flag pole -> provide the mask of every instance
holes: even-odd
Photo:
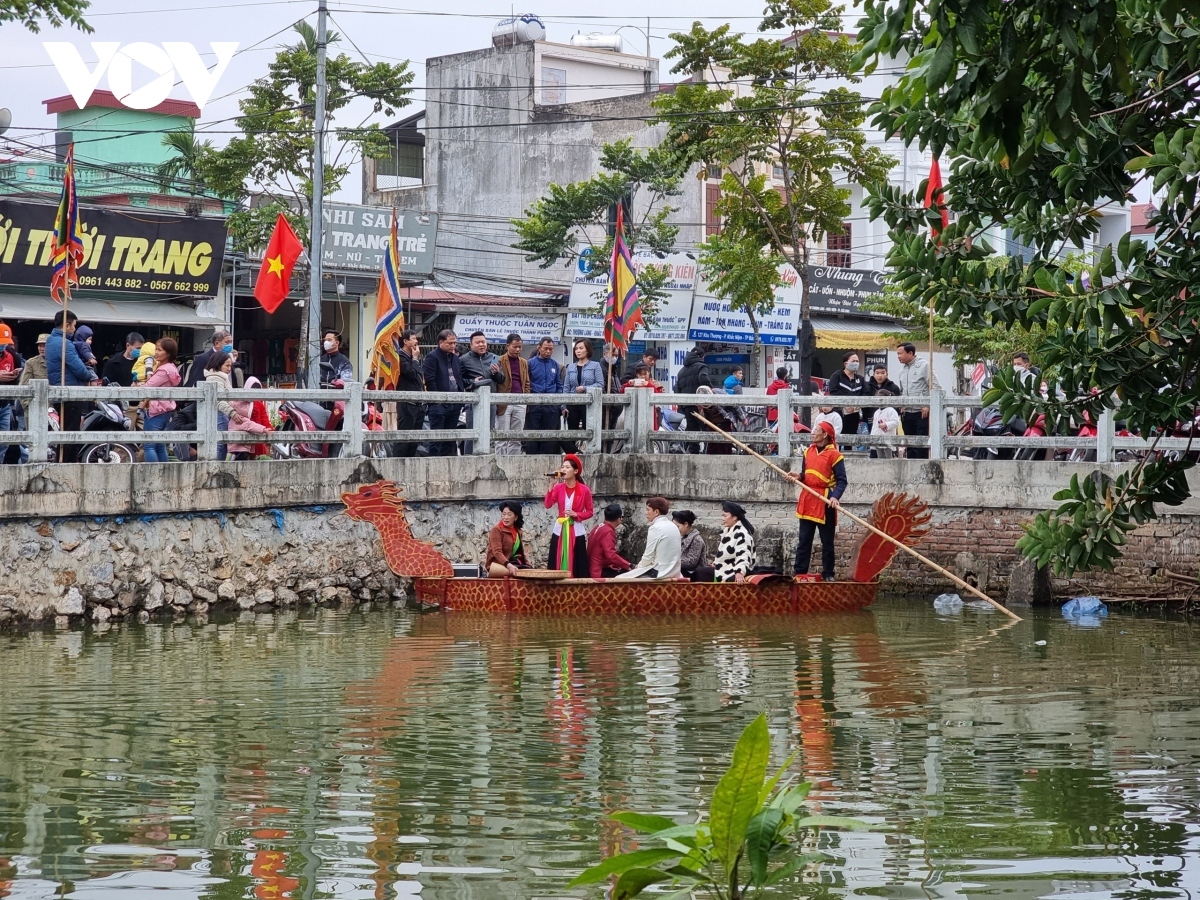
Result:
[[[67,336],[66,329],[68,322],[68,318],[70,294],[70,282],[68,277],[64,286],[63,304],[62,341],[60,375],[60,387],[65,387],[67,344]],[[60,397],[59,420],[60,433],[66,430],[65,412],[65,398]],[[64,462],[65,445],[61,443],[58,446],[58,462]]]

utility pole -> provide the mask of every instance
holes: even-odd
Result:
[[[320,372],[322,305],[322,254],[324,149],[326,93],[327,0],[318,0],[317,59],[314,117],[314,140],[312,181],[313,191],[310,230],[310,287],[305,330],[307,334],[302,341],[305,357],[306,386],[312,389],[320,385]]]

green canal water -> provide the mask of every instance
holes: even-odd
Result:
[[[777,760],[799,749],[796,771],[813,782],[812,807],[823,813],[855,816],[879,826],[870,832],[820,836],[831,863],[782,888],[774,896],[1093,898],[1188,898],[1200,895],[1200,629],[1186,622],[1112,614],[1099,628],[1075,628],[1049,612],[1005,629],[999,616],[971,610],[949,619],[914,601],[886,601],[867,613],[782,621],[561,621],[428,615],[389,609],[253,615],[223,622],[125,627],[104,632],[42,632],[0,635],[0,897],[94,900],[393,898],[600,898],[601,889],[567,889],[571,875],[633,839],[600,814],[627,807],[691,817],[707,798],[742,727],[761,710],[769,719]]]

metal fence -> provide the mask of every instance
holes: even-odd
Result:
[[[773,428],[765,422],[767,410],[774,408],[778,422],[793,422],[793,414],[807,407],[879,408],[879,397],[802,396],[785,389],[775,396],[663,394],[635,388],[621,394],[604,394],[596,387],[583,394],[501,394],[484,387],[473,393],[368,391],[358,382],[337,390],[249,389],[220,390],[214,382],[203,382],[193,388],[55,387],[40,379],[20,387],[0,387],[0,401],[29,401],[27,431],[0,432],[0,444],[28,446],[31,462],[47,460],[58,445],[143,444],[194,444],[199,460],[216,460],[221,444],[330,444],[345,456],[381,455],[378,446],[398,443],[469,442],[472,454],[492,454],[497,442],[572,442],[587,453],[616,452],[654,453],[676,445],[728,443],[727,439],[710,431],[679,431],[663,427],[663,410],[676,408],[739,407],[753,411],[764,423],[758,430],[738,432],[737,439],[785,457],[800,449],[808,439],[788,428]],[[926,447],[932,460],[980,447],[1008,447],[1094,451],[1097,462],[1112,462],[1118,450],[1196,450],[1186,438],[1159,438],[1152,444],[1139,437],[1117,437],[1112,410],[1100,414],[1097,437],[977,437],[949,434],[945,426],[948,410],[979,408],[979,398],[948,396],[936,389],[927,397],[888,398],[896,409],[928,408],[931,435],[844,435],[839,442],[866,447]],[[150,398],[196,404],[196,429],[183,431],[96,430],[79,432],[55,430],[49,412],[63,403],[93,403],[100,399],[129,407]],[[218,403],[238,400],[346,405],[341,430],[249,432],[218,429]],[[371,430],[364,426],[365,403],[386,413],[392,403],[448,404],[472,409],[471,426],[436,430]],[[583,429],[500,431],[494,428],[491,412],[496,406],[586,407]]]

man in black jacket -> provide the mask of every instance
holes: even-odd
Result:
[[[182,387],[194,387],[205,378],[204,372],[209,362],[216,353],[221,352],[231,353],[233,347],[232,336],[229,331],[219,330],[212,337],[210,347],[203,352],[195,356]]]
[[[448,328],[438,334],[437,347],[427,355],[422,366],[426,389],[430,391],[464,393],[464,377],[460,360],[456,352],[457,342],[455,333]],[[429,422],[431,430],[456,429],[463,404],[438,402],[430,405],[428,413]],[[429,443],[430,456],[456,455],[456,445],[455,441],[438,441]]]
[[[349,382],[354,380],[353,366],[349,359],[341,351],[342,339],[339,333],[331,331],[325,334],[322,343],[322,353],[320,357],[320,368],[319,379],[321,388],[333,387],[333,381]]]
[[[694,347],[685,358],[684,365],[677,377],[675,391],[682,394],[696,394],[701,386],[712,388],[711,379],[703,350],[699,347]],[[707,429],[696,417],[698,407],[680,407],[680,412],[684,413],[687,421],[686,430],[694,434]],[[700,453],[700,447],[698,442],[689,442],[686,446],[689,453]]]
[[[422,392],[426,389],[418,342],[418,333],[410,328],[401,333],[401,347],[399,351],[400,372],[398,377],[396,390]],[[397,430],[421,430],[424,418],[423,404],[417,402],[402,402],[397,405],[398,417]],[[395,445],[395,457],[411,457],[416,455],[418,443],[414,442],[400,442]]]

